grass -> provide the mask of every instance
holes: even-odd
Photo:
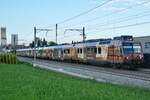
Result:
[[[150,90],[135,88],[124,86],[114,85],[107,83],[99,83],[93,80],[87,80],[61,74],[60,73],[50,72],[45,70],[37,69],[33,68],[31,65],[27,64],[8,65],[4,64],[0,64],[0,100],[150,100]]]

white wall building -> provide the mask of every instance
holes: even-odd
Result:
[[[144,36],[142,37],[134,37],[134,40],[139,41],[141,42],[144,55],[145,54],[150,54],[150,36]]]
[[[134,40],[139,41],[141,42],[144,55],[144,57],[146,64],[148,64],[147,68],[150,64],[150,36],[144,36],[142,37],[134,37]],[[149,68],[150,68],[150,67],[149,66]]]
[[[18,45],[18,34],[12,34],[11,37],[11,45],[14,46]]]
[[[0,47],[3,47],[7,45],[7,41],[6,32],[6,27],[1,27],[0,30]]]

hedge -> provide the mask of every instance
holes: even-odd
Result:
[[[16,54],[7,53],[4,53],[0,54],[0,63],[9,64],[17,64],[18,60],[17,62],[17,58]]]

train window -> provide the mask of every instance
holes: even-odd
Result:
[[[141,46],[139,45],[134,45],[133,48],[134,49],[134,53],[141,53]]]
[[[90,53],[94,53],[94,48],[87,48],[87,52]]]
[[[71,52],[69,51],[71,50],[68,49],[64,50],[65,55],[66,54],[69,54]]]
[[[94,48],[94,53],[97,53],[97,48]]]
[[[64,52],[65,54],[65,49]]]
[[[91,48],[91,52],[94,53],[94,48]]]
[[[68,48],[67,52],[68,51],[67,53],[70,54],[70,50]]]
[[[98,48],[98,54],[101,54],[101,48]]]
[[[146,42],[145,45],[146,50],[147,49],[150,48],[150,42]]]
[[[120,54],[124,53],[122,52],[122,48],[120,47],[119,46],[120,50]]]
[[[80,52],[82,55],[82,49],[81,47]]]
[[[90,52],[90,48],[87,48],[87,52]]]

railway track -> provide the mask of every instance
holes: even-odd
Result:
[[[75,68],[71,66],[77,66],[75,67],[81,69],[85,70],[99,72],[103,72],[111,74],[113,74],[113,76],[115,72],[116,74],[115,75],[126,76],[131,77],[131,76],[140,77],[144,77],[144,79],[146,79],[150,81],[150,72],[140,71],[141,70],[136,71],[130,70],[123,70],[119,69],[107,68],[89,65],[79,64],[72,63],[60,62],[55,61],[41,60],[40,58],[40,61],[48,63],[51,63],[52,64],[53,62],[54,66],[57,62],[58,65],[62,65],[63,64],[68,65],[65,67],[68,67]]]
[[[143,71],[134,71],[126,70],[116,69],[100,67],[89,65],[78,64],[74,63],[70,63],[62,62],[52,61],[37,59],[37,61],[36,63],[40,65],[51,67],[59,70],[62,70],[78,74],[79,74],[83,75],[82,74],[86,76],[86,75],[92,77],[92,78],[97,80],[100,79],[104,80],[108,80],[108,82],[119,83],[124,83],[128,84],[129,82],[130,86],[132,84],[138,84],[137,87],[140,83],[143,86],[150,87],[150,73]],[[33,58],[22,58],[22,57],[18,59],[25,61],[32,63]]]

